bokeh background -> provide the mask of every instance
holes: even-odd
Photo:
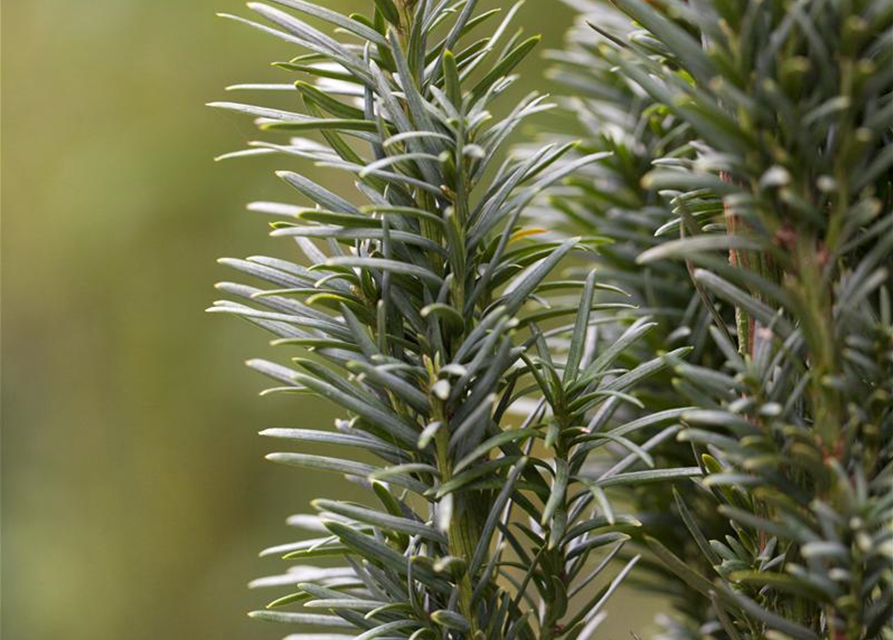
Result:
[[[221,88],[235,82],[286,81],[287,75],[268,64],[296,55],[289,45],[214,16],[214,11],[247,12],[233,0],[5,0],[2,9],[2,637],[6,640],[270,639],[285,636],[284,629],[247,620],[245,611],[263,604],[265,596],[244,588],[250,578],[278,571],[278,561],[256,558],[257,549],[291,539],[283,518],[306,509],[310,497],[338,495],[338,483],[331,478],[276,467],[261,458],[272,445],[255,434],[265,426],[327,426],[333,417],[332,407],[303,400],[256,397],[264,382],[241,365],[246,358],[266,353],[266,337],[237,320],[202,313],[215,296],[212,284],[231,275],[214,261],[218,257],[280,252],[288,248],[267,238],[264,219],[243,210],[245,201],[289,197],[271,171],[292,161],[254,159],[214,164],[213,155],[239,148],[252,131],[249,119],[205,109],[204,102],[230,97]],[[545,36],[544,48],[558,45],[573,13],[556,0],[531,0],[521,12],[521,25]],[[653,616],[654,602],[627,594],[614,602],[604,638],[620,640],[646,628]],[[527,63],[523,90],[549,91],[542,78],[543,63]],[[369,0],[329,0],[324,4],[345,11],[368,9]]]

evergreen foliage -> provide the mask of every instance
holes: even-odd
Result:
[[[675,359],[672,384],[651,389],[662,404],[694,407],[682,415],[677,441],[655,452],[664,466],[699,464],[706,477],[687,489],[630,493],[654,558],[655,586],[672,595],[684,619],[668,622],[665,638],[858,640],[893,636],[891,444],[893,437],[893,337],[890,259],[893,254],[893,30],[893,7],[887,2],[761,2],[616,0],[613,4],[575,1],[585,16],[571,34],[567,51],[553,53],[554,75],[572,93],[565,103],[587,135],[586,151],[613,151],[610,161],[576,172],[573,193],[555,203],[575,225],[619,240],[602,257],[608,281],[622,284],[660,323],[658,350],[689,343],[694,349],[685,362]],[[675,504],[675,518],[665,516],[669,504]]]
[[[618,371],[614,360],[653,325],[638,321],[611,348],[597,349],[591,327],[614,319],[603,313],[629,305],[597,300],[602,286],[591,273],[580,279],[551,277],[572,252],[591,253],[607,240],[590,236],[568,238],[521,224],[523,211],[542,191],[606,154],[594,153],[563,162],[575,143],[547,144],[523,160],[497,161],[500,148],[523,120],[551,106],[541,96],[526,96],[500,120],[487,109],[516,79],[510,74],[538,41],[509,31],[517,6],[498,19],[496,12],[474,13],[476,2],[375,2],[372,17],[342,15],[299,0],[279,0],[289,12],[255,2],[248,6],[274,27],[237,18],[306,51],[280,66],[313,80],[282,86],[237,85],[238,90],[296,90],[304,107],[301,113],[231,102],[211,105],[255,116],[261,130],[289,134],[317,132],[321,139],[291,137],[284,143],[259,142],[228,157],[278,152],[355,175],[358,199],[349,200],[290,170],[277,174],[311,203],[309,207],[263,201],[248,208],[277,216],[272,235],[295,239],[310,267],[263,256],[222,262],[264,283],[264,288],[226,282],[217,288],[242,301],[220,301],[210,310],[240,316],[276,334],[275,345],[302,350],[291,366],[255,359],[248,365],[278,382],[269,393],[313,394],[334,402],[348,413],[333,431],[297,428],[264,431],[285,444],[320,443],[334,445],[331,457],[289,451],[269,455],[274,462],[349,476],[369,489],[370,505],[320,498],[314,515],[297,515],[289,521],[313,537],[264,551],[294,561],[345,557],[342,566],[295,566],[282,575],[258,580],[254,586],[294,587],[254,617],[329,631],[290,637],[534,639],[591,637],[604,617],[605,602],[638,559],[632,557],[613,579],[604,572],[640,523],[611,509],[602,487],[662,479],[663,473],[625,473],[638,460],[653,461],[632,439],[638,431],[673,419],[669,414],[625,424],[611,419],[617,404],[637,401],[629,392],[667,364],[658,358]],[[342,42],[303,21],[306,16],[337,27]],[[487,21],[497,23],[490,36],[472,41],[468,36]],[[669,472],[687,477],[699,469]]]
[[[356,192],[334,193],[294,170],[277,174],[303,197],[304,205],[256,201],[249,209],[274,216],[272,236],[294,239],[301,254],[297,262],[265,257],[221,261],[257,282],[218,284],[232,300],[216,302],[211,311],[239,316],[275,335],[274,345],[297,351],[289,366],[257,359],[248,365],[277,382],[267,393],[313,394],[344,410],[334,429],[278,428],[262,432],[291,450],[269,455],[274,462],[348,477],[366,489],[363,505],[321,496],[312,512],[288,519],[306,537],[264,551],[299,564],[253,584],[283,591],[257,618],[296,625],[294,640],[353,638],[579,640],[595,637],[607,601],[622,580],[665,594],[673,604],[658,638],[673,640],[893,640],[893,273],[893,7],[888,0],[565,0],[583,14],[562,51],[548,52],[564,123],[512,155],[502,149],[524,121],[555,106],[536,94],[502,106],[519,66],[538,43],[510,27],[517,11],[477,11],[478,0],[373,0],[369,15],[344,15],[302,0],[248,4],[263,22],[230,17],[284,40],[299,55],[277,65],[299,78],[291,85],[235,85],[232,90],[288,95],[302,104],[300,112],[226,101],[213,106],[254,116],[260,129],[277,137],[223,157],[277,154],[353,176]],[[328,447],[326,456],[299,451],[307,443]]]

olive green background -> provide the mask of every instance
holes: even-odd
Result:
[[[265,639],[282,637],[289,630],[248,620],[244,612],[263,603],[266,595],[245,590],[248,579],[277,571],[278,561],[255,557],[259,548],[292,539],[283,518],[305,509],[311,496],[336,496],[341,486],[331,477],[279,468],[261,459],[273,444],[255,435],[264,426],[327,426],[334,415],[332,407],[304,399],[258,399],[264,381],[241,365],[247,357],[269,354],[265,336],[237,320],[202,313],[215,296],[212,283],[233,276],[214,262],[218,256],[284,251],[288,247],[267,238],[264,219],[242,209],[249,200],[291,197],[270,171],[275,167],[297,167],[291,159],[212,162],[213,155],[238,148],[253,131],[249,119],[206,109],[205,101],[249,97],[223,93],[229,83],[288,80],[289,76],[268,63],[297,55],[289,45],[214,16],[214,11],[248,12],[232,0],[6,0],[2,10],[2,635],[7,640]],[[558,45],[572,13],[556,0],[530,0],[520,16],[526,32],[543,32],[548,47]],[[642,630],[654,615],[648,600],[616,600],[603,638],[629,638],[629,629]],[[544,91],[541,61],[527,63],[525,88]],[[323,2],[342,11],[368,9],[369,1]]]

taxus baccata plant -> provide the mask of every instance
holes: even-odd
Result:
[[[673,596],[677,614],[659,638],[753,640],[864,640],[893,637],[893,314],[891,310],[893,225],[893,4],[876,1],[835,1],[616,0],[613,4],[572,0],[584,14],[564,51],[553,53],[554,75],[570,95],[562,102],[587,137],[580,151],[613,151],[611,159],[575,172],[572,188],[553,202],[565,215],[565,224],[617,239],[600,257],[605,280],[621,285],[658,321],[661,343],[640,344],[639,355],[688,343],[694,348],[685,362],[674,357],[672,384],[649,385],[648,394],[668,406],[689,406],[675,440],[652,451],[660,464],[700,465],[705,477],[692,483],[628,493],[644,525],[641,543],[651,554],[643,566],[658,574],[651,584]]]
[[[276,335],[275,345],[296,354],[289,365],[254,359],[249,365],[277,382],[269,393],[316,395],[345,411],[332,430],[309,424],[263,431],[292,451],[272,453],[269,459],[316,473],[339,473],[363,485],[368,499],[360,504],[320,495],[314,511],[288,520],[306,533],[300,540],[265,550],[296,564],[253,585],[279,589],[279,597],[254,617],[298,626],[294,640],[354,638],[581,640],[593,637],[605,614],[605,602],[638,559],[606,573],[640,522],[613,510],[604,489],[702,473],[699,468],[628,471],[635,464],[654,465],[646,447],[636,444],[637,433],[656,428],[675,434],[676,409],[625,422],[616,419],[618,405],[639,403],[632,392],[671,361],[657,357],[621,367],[617,359],[655,325],[644,320],[623,321],[616,343],[598,342],[595,326],[615,322],[613,311],[630,305],[599,300],[612,286],[597,282],[593,271],[580,278],[561,277],[572,253],[592,253],[607,240],[589,236],[567,238],[524,223],[525,208],[544,190],[607,154],[598,152],[566,160],[575,143],[548,144],[522,159],[499,160],[502,146],[522,121],[550,106],[534,94],[502,109],[495,102],[516,80],[512,73],[537,43],[509,27],[518,5],[505,12],[476,12],[476,0],[374,0],[367,15],[346,16],[301,0],[277,0],[276,5],[248,4],[261,22],[227,16],[281,39],[292,58],[278,65],[295,76],[284,85],[237,85],[236,90],[289,92],[290,110],[223,101],[213,106],[254,116],[260,129],[273,137],[227,157],[280,152],[298,169],[278,172],[304,204],[257,202],[248,208],[275,216],[272,235],[294,241],[303,255],[295,262],[266,257],[222,261],[262,285],[221,283],[218,288],[237,300],[217,302],[210,310],[240,316]],[[312,165],[345,172],[355,180],[351,193],[333,193],[301,173]],[[307,444],[330,446],[331,455],[300,451]]]

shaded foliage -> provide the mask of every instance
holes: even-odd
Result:
[[[613,160],[578,172],[572,189],[556,203],[577,228],[594,229],[619,241],[602,256],[609,282],[622,283],[659,321],[665,342],[651,348],[690,343],[695,349],[686,362],[676,361],[672,385],[653,390],[669,405],[697,407],[682,414],[678,441],[655,451],[662,462],[700,466],[706,477],[684,491],[630,492],[647,530],[642,544],[653,553],[657,587],[676,596],[681,619],[667,623],[665,638],[889,638],[893,580],[891,569],[891,458],[893,371],[890,256],[893,251],[893,193],[891,189],[893,94],[890,5],[882,2],[700,2],[617,0],[613,5],[575,1],[585,14],[552,72],[573,94],[564,102],[588,136],[586,151],[613,150]],[[672,503],[676,519],[646,517]],[[667,572],[678,579],[667,589]]]

